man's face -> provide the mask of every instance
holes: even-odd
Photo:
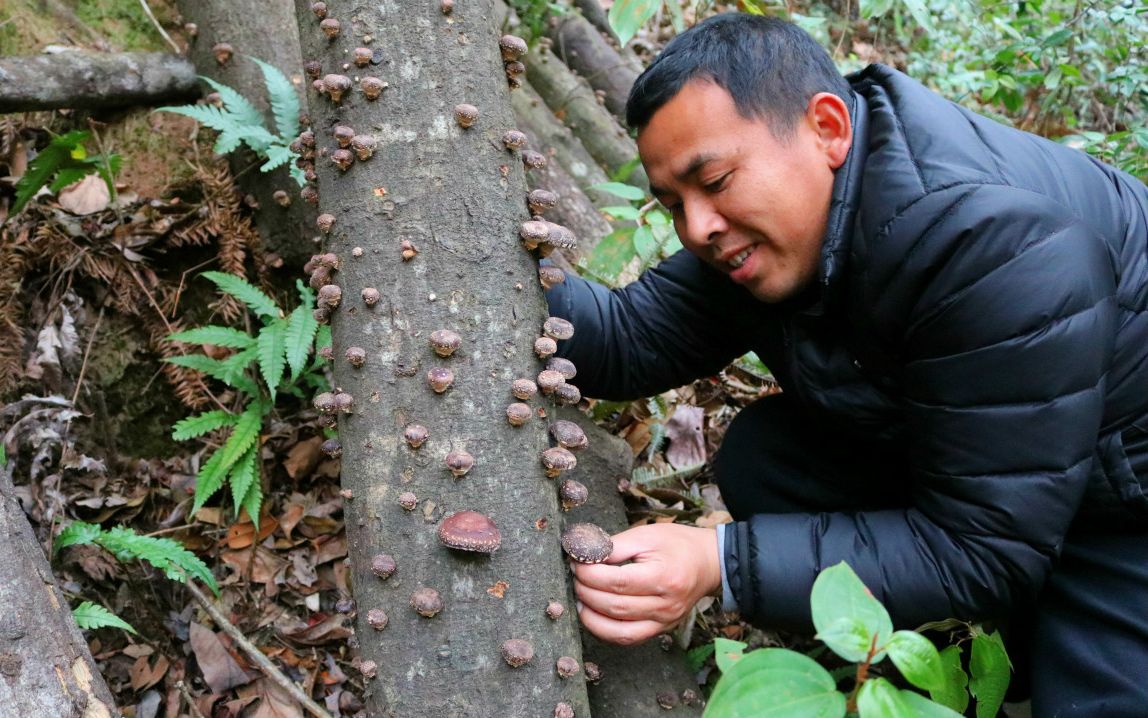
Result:
[[[742,118],[728,92],[712,82],[694,78],[656,112],[638,135],[638,147],[655,197],[670,210],[678,236],[687,249],[765,302],[778,302],[796,294],[816,277],[832,192],[833,170],[845,160],[851,138],[847,108],[837,97],[821,94],[812,99],[806,113],[799,119],[792,136],[782,143],[771,133],[766,120]]]

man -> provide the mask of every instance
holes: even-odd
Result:
[[[899,628],[941,618],[1008,619],[1013,663],[1030,662],[1034,716],[1128,717],[1148,715],[1148,226],[1148,190],[1137,180],[1065,147],[989,121],[944,100],[901,74],[879,65],[842,79],[821,47],[793,25],[748,15],[716,16],[675,39],[634,85],[626,111],[656,198],[669,209],[685,249],[618,292],[572,278],[547,293],[552,312],[572,320],[578,332],[561,350],[580,368],[576,382],[587,396],[635,399],[714,373],[748,349],[759,353],[785,391],[745,408],[729,429],[713,466],[734,523],[715,531],[679,525],[642,526],[618,535],[608,563],[575,568],[581,620],[597,636],[623,644],[644,640],[675,624],[701,596],[721,590],[746,618],[764,626],[810,628],[809,588],[820,570],[845,560],[889,610]]]

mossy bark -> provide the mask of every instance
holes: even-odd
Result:
[[[540,417],[517,429],[504,419],[513,378],[534,376],[542,367],[531,351],[546,313],[534,261],[517,239],[518,223],[528,218],[522,161],[500,143],[503,132],[514,125],[498,44],[499,32],[490,0],[457,3],[452,15],[441,14],[438,3],[330,4],[341,34],[328,42],[306,0],[296,0],[304,56],[322,61],[325,73],[378,77],[390,83],[382,98],[371,103],[356,89],[337,102],[312,94],[321,211],[336,217],[328,242],[342,263],[335,277],[344,297],[333,319],[336,384],[355,397],[355,412],[340,419],[343,487],[351,493],[345,516],[358,611],[356,627],[363,659],[378,663],[378,676],[366,682],[370,716],[550,716],[559,700],[570,702],[578,716],[590,715],[583,681],[558,679],[554,666],[558,656],[581,657],[574,611],[557,621],[548,620],[543,609],[551,598],[571,604],[566,566],[557,541],[562,524],[553,480],[546,479],[538,457],[547,444],[546,421]],[[461,555],[439,544],[436,529],[445,514],[464,509],[482,511],[502,529],[502,547],[491,556]],[[335,124],[374,135],[380,143],[372,158],[341,172],[330,162]],[[441,592],[446,607],[434,618],[419,617],[408,604],[412,591],[426,585]],[[510,668],[499,655],[500,643],[514,637],[533,642],[535,659],[521,668]],[[461,333],[463,346],[449,359],[434,355],[427,336],[441,327]],[[463,478],[452,478],[443,461],[451,448],[465,449],[475,457],[475,467]],[[455,372],[454,386],[441,396],[428,389],[425,374],[439,365]],[[414,451],[401,440],[404,426],[414,421],[430,428],[430,440]],[[371,574],[370,561],[378,552],[394,555],[398,573],[384,581]],[[341,67],[358,45],[378,50],[371,64],[343,72]],[[467,130],[456,124],[452,109],[460,102],[479,107],[479,119]],[[340,358],[351,345],[367,350],[366,365],[356,370]],[[379,632],[366,623],[367,611],[378,608],[389,614],[389,624]],[[368,309],[359,298],[364,287],[378,287],[383,300]],[[402,491],[414,491],[420,503],[408,513],[396,501]],[[418,247],[418,254],[404,263],[400,247],[404,240]],[[552,410],[548,401],[534,400],[537,412]]]

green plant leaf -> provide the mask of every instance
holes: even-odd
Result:
[[[184,582],[189,575],[198,579],[208,586],[218,595],[219,589],[214,577],[204,562],[178,542],[169,538],[144,536],[136,533],[129,528],[118,526],[106,530],[94,541],[113,554],[121,562],[133,559],[143,560],[164,572],[167,577],[178,582]]]
[[[299,123],[300,103],[299,98],[294,87],[288,78],[276,67],[257,58],[247,56],[259,66],[263,73],[269,100],[279,135],[289,140],[299,134]]]
[[[932,19],[927,6],[924,0],[903,0],[905,6],[916,22],[921,28],[927,31],[931,31],[933,27],[932,23]]]
[[[319,325],[313,316],[312,310],[313,300],[301,304],[292,311],[287,320],[284,338],[286,359],[291,372],[292,379],[296,378],[305,367],[307,358],[312,348]]]
[[[216,284],[220,290],[244,302],[254,312],[258,315],[274,319],[282,316],[282,312],[274,300],[259,289],[242,278],[235,275],[213,271],[209,271],[200,275]]]
[[[623,47],[636,33],[656,12],[662,0],[616,0],[608,12],[608,21]]]
[[[84,159],[86,155],[82,145],[90,136],[90,131],[76,130],[54,138],[49,143],[28,165],[23,176],[16,182],[16,196],[9,215],[17,214],[33,196],[62,168],[75,167],[78,160]]]
[[[245,127],[264,127],[264,116],[249,100],[236,90],[230,87],[205,76],[200,76],[200,79],[209,85],[219,94],[227,113],[230,114],[235,124]]]
[[[102,530],[100,526],[80,521],[74,521],[63,529],[53,542],[52,550],[54,554],[67,546],[89,544],[93,543]]]
[[[903,704],[907,706],[911,711],[910,715],[916,718],[962,718],[962,715],[943,705],[933,701],[920,694],[910,691],[901,691],[900,696]]]
[[[253,445],[236,464],[230,475],[230,483],[235,511],[237,515],[253,482],[257,480],[259,472],[259,453],[257,445]]]
[[[623,271],[637,256],[633,240],[635,227],[629,227],[616,230],[605,237],[596,245],[586,261],[586,268],[596,276],[602,278],[608,284],[616,285],[619,276]]]
[[[250,363],[257,360],[259,347],[255,346],[243,350],[220,362],[220,379],[229,385],[241,390],[253,396],[258,395],[259,391],[255,384],[244,374]]]
[[[921,634],[911,631],[902,630],[894,632],[885,649],[890,659],[906,679],[916,687],[930,691],[942,688],[946,683],[939,653],[934,645]]]
[[[713,645],[716,664],[719,670],[724,673],[743,657],[744,652],[747,647],[746,643],[721,637],[715,637]]]
[[[701,669],[709,657],[715,653],[715,643],[706,643],[697,646],[687,651],[685,659],[691,673],[695,673]]]
[[[973,637],[969,668],[969,689],[972,695],[977,700],[976,709],[977,718],[994,718],[998,713],[1010,681],[1010,663],[999,631],[988,634],[978,630]]]
[[[751,651],[721,676],[704,713],[707,718],[839,718],[845,715],[846,699],[837,689],[832,676],[813,659],[787,649],[768,648]]]
[[[640,201],[644,199],[646,195],[642,189],[620,182],[604,182],[592,185],[587,189],[603,191],[620,197],[624,199],[635,201]],[[614,7],[618,7],[616,2]]]
[[[637,220],[641,215],[640,211],[636,208],[628,205],[622,206],[611,206],[600,208],[601,212],[608,215],[614,219],[625,220]]]
[[[167,337],[167,341],[176,341],[194,344],[207,344],[231,348],[244,348],[254,345],[255,339],[245,332],[234,328],[212,325],[207,325],[172,334]]]
[[[285,351],[286,347],[285,338],[287,323],[281,320],[275,320],[263,327],[260,331],[257,338],[258,346],[258,359],[261,372],[273,399],[281,381],[286,363]]]
[[[196,437],[221,428],[235,425],[237,418],[234,414],[224,410],[213,410],[179,420],[173,428],[172,435],[173,440],[181,441]]]
[[[857,695],[857,707],[860,718],[918,718],[917,714],[902,700],[902,692],[886,680],[882,678],[871,678],[862,685]]]
[[[288,146],[278,143],[274,143],[267,147],[266,152],[267,161],[259,167],[261,172],[268,172],[293,160],[296,155]]]
[[[206,105],[167,106],[158,108],[154,111],[165,111],[193,118],[204,126],[222,133],[230,133],[237,134],[242,131],[243,126],[236,116],[216,106],[207,104]]]
[[[950,645],[939,652],[945,684],[939,689],[930,691],[930,695],[933,700],[959,713],[963,714],[968,706],[969,700],[969,695],[967,690],[968,678],[961,664],[962,648],[958,645]]]
[[[882,646],[889,641],[893,633],[892,623],[888,613],[847,563],[842,562],[822,571],[814,582],[811,594],[812,617],[818,636],[838,655],[851,662],[860,662],[867,659],[870,646]],[[854,633],[858,625],[865,631],[864,650],[860,650],[858,638]],[[871,659],[875,663],[883,658],[885,652],[879,651]],[[822,638],[822,633],[834,640]],[[841,625],[835,625],[839,621],[846,621]]]
[[[133,634],[139,635],[132,626],[105,607],[95,604],[90,601],[84,601],[71,610],[73,617],[80,629],[90,630],[108,627],[120,628]]]
[[[261,484],[258,480],[252,482],[242,502],[242,507],[247,513],[257,531],[258,531],[263,494]]]
[[[220,450],[222,466],[224,470],[230,469],[251,447],[256,445],[262,425],[264,406],[261,401],[252,401],[240,415],[231,435]]]
[[[192,508],[188,515],[194,516],[207,500],[221,488],[228,473],[228,469],[222,465],[223,455],[222,450],[216,450],[207,461],[202,464],[196,478],[195,494]]]

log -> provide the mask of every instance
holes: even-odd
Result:
[[[609,23],[607,10],[600,4],[599,0],[574,0],[573,4],[578,10],[589,22],[614,43],[618,42],[617,36],[614,32]]]
[[[519,224],[528,218],[523,162],[501,139],[513,123],[492,0],[456,3],[451,14],[441,13],[439,2],[416,4],[385,0],[341,13],[333,2],[327,20],[339,20],[339,35],[329,42],[306,0],[295,0],[303,54],[333,68],[369,35],[377,55],[345,77],[379,77],[391,85],[378,100],[369,101],[357,88],[336,100],[311,94],[316,139],[320,210],[334,217],[327,247],[340,258],[335,280],[343,296],[332,318],[335,384],[355,398],[354,411],[339,418],[346,525],[357,609],[360,668],[378,672],[365,681],[368,716],[553,716],[558,702],[568,702],[578,717],[590,715],[584,681],[559,679],[554,668],[559,656],[582,657],[574,611],[553,622],[544,613],[550,599],[573,604],[559,538],[562,525],[554,481],[545,477],[539,454],[547,445],[547,422],[536,414],[525,426],[513,427],[505,419],[512,381],[541,371],[532,349],[546,314],[535,261],[518,240]],[[501,531],[501,546],[490,556],[446,549],[436,534],[446,515],[468,509],[488,515]],[[375,154],[341,171],[334,165],[336,125],[377,138]],[[534,660],[514,669],[499,656],[502,643],[512,637],[533,643]],[[413,593],[424,586],[438,590],[444,604],[440,614],[423,618],[409,605]],[[449,358],[436,356],[427,339],[438,328],[458,332],[462,345]],[[466,450],[474,459],[473,469],[454,479],[444,460],[451,450]],[[451,369],[455,382],[440,395],[427,386],[431,368]],[[394,557],[398,570],[385,580],[372,571],[372,557],[386,553]],[[429,439],[416,450],[404,441],[404,429],[413,422],[429,429]],[[472,127],[459,126],[455,106],[464,102],[478,109]],[[358,370],[342,358],[352,345],[365,349],[366,361]],[[363,288],[377,288],[382,298],[372,307],[361,300]],[[397,500],[407,490],[415,495],[416,507],[406,511]],[[531,408],[551,410],[550,400],[534,397]]]
[[[625,123],[625,107],[630,89],[643,68],[636,56],[629,50],[619,51],[606,40],[598,29],[581,15],[571,13],[563,16],[553,18],[548,27],[548,35],[553,41],[553,52],[573,71],[586,79],[594,90],[604,93],[605,106],[621,123]]]
[[[57,48],[55,52],[26,56],[0,57],[0,114],[55,109],[111,109],[139,105],[150,105],[193,100],[199,93],[195,69],[186,59],[172,54],[144,52],[118,53],[100,53],[74,49]]]

